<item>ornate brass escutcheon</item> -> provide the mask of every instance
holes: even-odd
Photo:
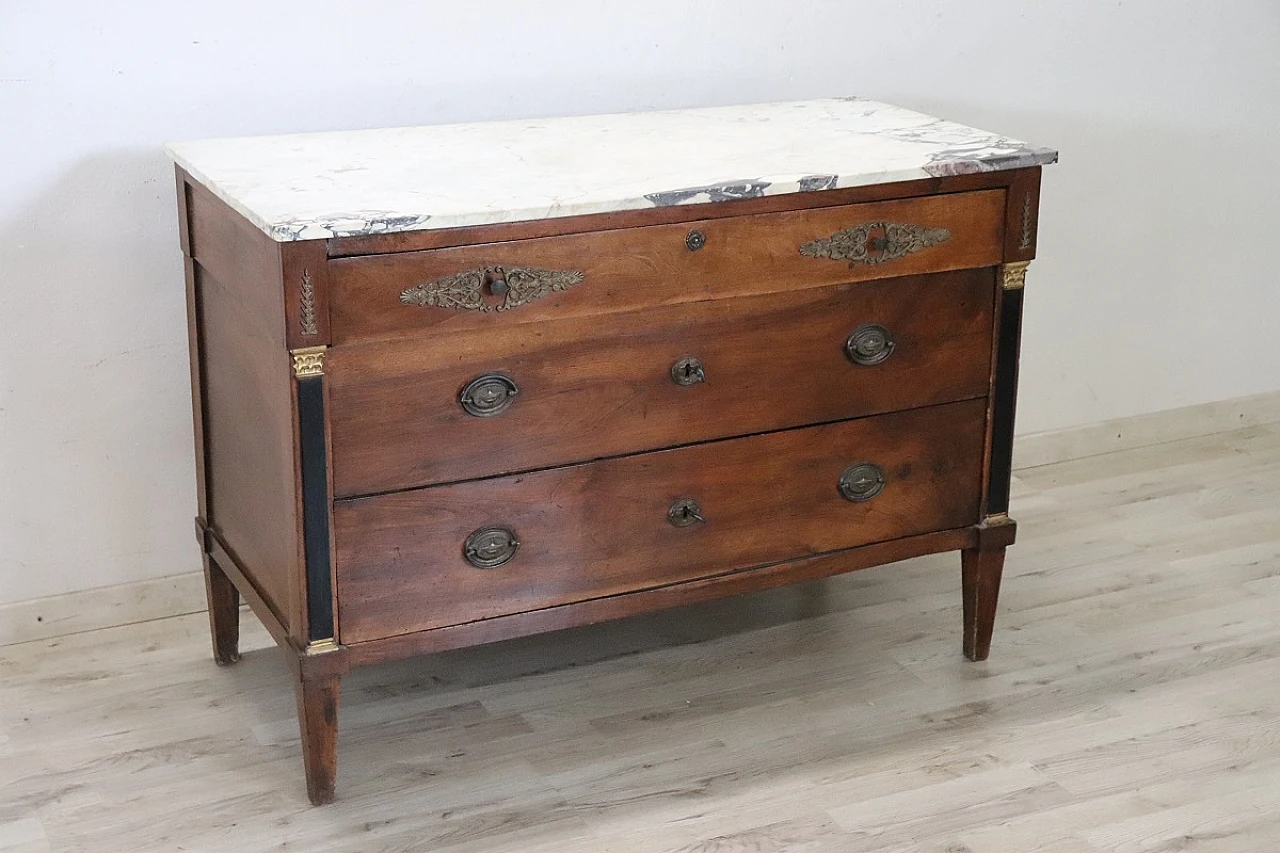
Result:
[[[586,276],[583,271],[519,267],[488,266],[460,272],[417,285],[401,292],[400,297],[401,304],[485,313],[506,311],[526,305],[555,293],[563,292],[581,283]]]
[[[502,373],[487,373],[473,379],[463,388],[459,395],[459,404],[466,413],[475,417],[492,417],[502,413],[512,405],[519,390],[514,380]]]
[[[495,526],[477,529],[468,536],[463,545],[463,557],[473,566],[484,569],[495,568],[508,562],[515,556],[520,544],[514,532],[508,528]]]
[[[862,502],[870,500],[880,494],[886,483],[883,471],[878,465],[870,462],[861,462],[848,466],[839,478],[839,488],[843,497],[852,502]]]
[[[946,241],[952,236],[949,229],[880,221],[867,223],[837,232],[826,238],[821,238],[802,244],[799,248],[800,254],[809,257],[848,261],[850,269],[860,265],[873,265],[900,258]]]
[[[701,513],[701,509],[698,503],[691,499],[686,498],[678,500],[671,505],[668,512],[668,520],[671,525],[678,528],[684,528],[699,523],[706,523],[706,519]]]
[[[884,326],[877,324],[864,324],[857,327],[847,339],[845,347],[846,354],[853,363],[863,366],[872,366],[882,363],[892,354],[895,344],[892,334]]]

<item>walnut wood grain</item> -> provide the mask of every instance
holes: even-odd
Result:
[[[859,420],[707,444],[527,474],[338,502],[334,511],[337,572],[343,643],[352,643],[608,595],[940,529],[954,528],[977,522],[985,400],[975,400]],[[514,559],[495,569],[479,570],[463,560],[462,543],[472,531],[492,524],[511,528],[522,543]],[[843,499],[837,483],[846,466],[864,460],[881,465],[888,482],[880,496],[860,504]],[[700,503],[706,523],[674,528],[666,517],[672,502],[689,497]]]
[[[204,410],[205,382],[202,361],[200,330],[202,325],[195,262],[190,253],[189,214],[192,191],[184,171],[178,168],[176,175],[180,241],[183,251],[184,283],[193,423],[194,453],[197,501],[197,517],[202,519],[207,516],[208,487],[207,476],[207,448],[204,433]]]
[[[995,281],[991,268],[877,281],[723,302],[706,302],[586,320],[579,319],[406,341],[333,348],[327,357],[334,446],[334,489],[337,496],[351,496],[510,472],[982,396],[987,394]],[[520,387],[515,403],[498,417],[469,416],[458,403],[459,389],[475,376],[496,371],[509,375]],[[854,364],[843,349],[852,330],[870,322],[890,329],[895,347],[886,361],[870,367]],[[671,380],[670,367],[683,356],[695,356],[705,365],[706,381],[683,387]]]
[[[506,329],[519,324],[809,288],[839,283],[993,265],[1003,256],[1005,190],[985,191],[552,237],[389,255],[333,259],[329,266],[331,333],[334,344],[389,337],[481,329]],[[495,266],[582,271],[583,283],[513,310],[485,313],[401,304],[401,291],[466,271]],[[801,255],[799,246],[863,224],[880,221],[947,229],[951,236],[944,242],[884,263],[850,265],[847,261]],[[705,245],[695,252],[685,245],[691,229],[705,234]]]
[[[294,419],[278,247],[201,187],[188,185],[188,238],[192,254],[192,312],[198,323],[192,351],[202,380],[196,389],[205,463],[206,522],[238,556],[245,575],[282,625],[294,633],[303,627],[299,614],[298,520],[294,441]]]

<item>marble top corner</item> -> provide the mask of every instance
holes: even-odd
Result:
[[[940,176],[1013,169],[1056,162],[1057,151],[875,101],[847,98],[640,113],[203,140],[168,144],[167,151],[179,166],[278,242],[456,227],[835,189]]]

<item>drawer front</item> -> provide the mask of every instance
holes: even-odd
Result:
[[[984,396],[989,384],[995,280],[992,268],[885,280],[723,302],[706,302],[590,319],[517,326],[507,330],[440,336],[423,342],[405,341],[332,348],[328,362],[335,495],[346,497],[474,478]],[[487,390],[500,398],[493,414],[466,402]]]
[[[334,511],[339,618],[342,642],[353,643],[637,590],[864,544],[977,523],[986,402],[975,400],[911,411],[633,456],[559,469],[338,502]],[[475,559],[483,564],[511,557],[495,567],[477,567],[463,554],[470,536]],[[483,534],[494,529],[508,530],[519,544],[511,548],[501,533]],[[884,481],[877,495],[875,472],[859,464],[878,465]],[[841,477],[853,467],[844,487],[856,501],[842,493]]]
[[[877,278],[993,265],[1002,261],[1004,190],[983,191],[496,243],[397,254],[336,259],[329,264],[332,343],[417,333],[509,327],[522,323],[805,288]]]

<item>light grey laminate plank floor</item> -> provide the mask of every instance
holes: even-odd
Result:
[[[1188,851],[1255,853],[1280,849],[1280,426],[1272,425],[1020,471],[1014,496],[1021,541],[1011,550],[991,661],[973,665],[960,657],[959,559],[948,554],[709,605],[363,670],[344,681],[338,802],[318,809],[306,803],[288,669],[252,616],[244,616],[244,660],[229,670],[213,666],[202,614],[0,648],[0,851],[449,851],[453,853],[792,853],[826,851],[922,851],[926,853],[1074,853]]]

